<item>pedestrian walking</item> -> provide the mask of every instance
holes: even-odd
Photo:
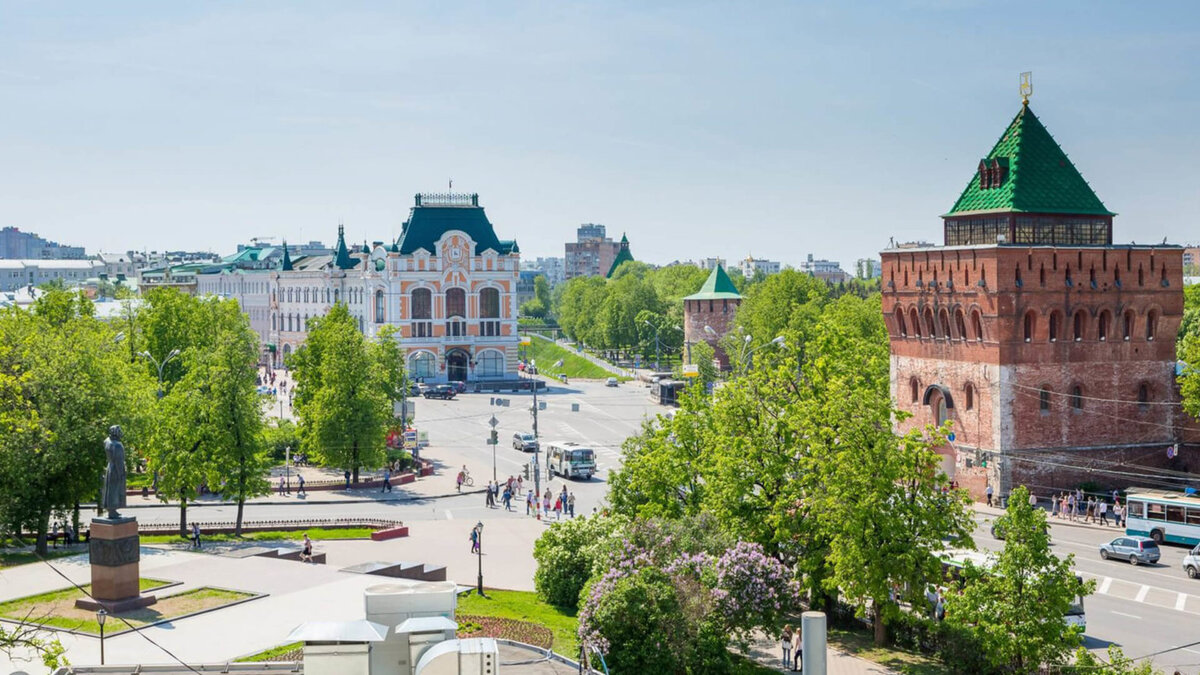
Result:
[[[285,493],[285,480],[283,476],[280,476],[278,483],[278,494],[282,497]]]
[[[486,489],[485,506],[489,508],[495,508],[495,501],[493,489],[493,485],[490,480]]]
[[[534,508],[535,498],[532,490],[528,490],[526,498],[526,515],[531,515],[531,512],[535,510]]]
[[[1073,522],[1075,520],[1077,513],[1076,514],[1077,508],[1075,493],[1070,493],[1067,498],[1067,505],[1068,519]]]
[[[303,534],[303,547],[300,556],[300,560],[303,562],[312,562],[312,542],[307,533]]]
[[[472,555],[480,551],[479,533],[477,528],[473,527],[470,533],[470,539],[472,543],[471,551]]]
[[[792,671],[798,671],[802,669],[802,653],[803,649],[802,636],[802,627],[798,624],[792,635]]]
[[[392,476],[392,473],[390,468],[385,469],[384,478],[383,482],[384,488],[387,492],[392,492],[392,486],[390,481]]]
[[[560,520],[561,518],[563,506],[563,500],[561,496],[556,497],[554,504],[554,511],[556,520]]]
[[[1107,527],[1108,523],[1107,502],[1102,499],[1097,503],[1097,508],[1099,516],[1100,525],[1101,524]]]
[[[1051,516],[1057,518],[1059,511],[1059,501],[1057,495],[1052,495],[1050,499],[1051,505]]]
[[[1033,492],[1031,491],[1029,495],[1028,502],[1031,507],[1036,508],[1037,504],[1037,498]]]
[[[192,547],[198,550],[201,548],[201,532],[197,522],[192,522]]]
[[[573,519],[575,516],[575,502],[576,504],[575,494],[571,493],[568,500],[568,505],[570,517]]]
[[[1120,527],[1123,525],[1124,515],[1124,508],[1118,500],[1114,505],[1113,508],[1114,519],[1116,527]]]
[[[989,484],[988,484],[985,491],[987,504],[989,507],[993,506],[993,487]]]
[[[305,487],[305,480],[302,474],[298,474],[298,496],[306,496]]]
[[[781,638],[782,663],[785,668],[789,667],[791,663],[791,653],[792,629],[790,624],[784,626],[783,632]]]
[[[512,495],[512,491],[510,487],[506,487],[503,493],[502,497],[505,507],[506,511],[512,511],[511,503]]]
[[[460,470],[457,475],[456,480],[456,487],[457,491],[461,493],[462,485],[465,479],[465,475],[463,471]]]
[[[552,494],[549,488],[547,488],[543,496],[543,514],[548,517],[550,513],[551,509],[551,496]]]

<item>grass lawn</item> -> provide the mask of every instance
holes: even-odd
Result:
[[[276,646],[248,656],[237,659],[234,662],[292,661],[298,661],[303,659],[303,642],[294,642]]]
[[[535,360],[540,374],[556,375],[564,374],[569,378],[596,379],[605,379],[616,375],[575,353],[556,344],[537,337],[531,337],[531,344],[526,349],[528,358]],[[560,359],[564,362],[561,368],[554,366]],[[623,381],[629,378],[618,377]]]
[[[246,532],[240,538],[230,534],[202,534],[201,542],[263,541],[280,541],[291,540],[299,543],[306,532],[312,540],[369,539],[375,529],[369,528],[349,528],[339,529],[313,528],[300,531],[276,531]],[[180,537],[177,533],[168,535],[142,535],[141,544],[190,543],[190,538]]]
[[[36,562],[41,559],[31,551],[18,551],[10,552],[0,553],[0,569]],[[69,550],[65,548],[59,549],[50,548],[44,558],[48,560],[56,558],[79,554],[88,552],[86,547],[81,547],[73,550]]]
[[[953,672],[934,657],[894,647],[876,647],[869,630],[849,630],[831,627],[828,631],[828,641],[849,654],[875,662],[897,672],[907,675],[947,675]]]
[[[540,600],[534,592],[485,589],[489,597],[484,598],[472,593],[458,597],[457,614],[507,618],[530,622],[544,626],[554,633],[553,651],[573,659],[578,657],[577,619],[574,611],[553,606]]]
[[[85,596],[76,588],[68,588],[0,603],[0,616],[20,621],[98,634],[99,630],[94,611],[75,608],[75,600]],[[127,628],[121,618],[135,627],[216,607],[252,597],[246,593],[205,587],[160,599],[155,605],[114,616],[107,625],[109,633],[115,633]],[[139,585],[143,591],[160,587],[168,583],[160,580],[142,578]]]

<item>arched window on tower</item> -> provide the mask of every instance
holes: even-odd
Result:
[[[974,406],[974,389],[973,384],[967,383],[964,388],[964,401],[966,410],[973,410]]]
[[[902,337],[907,337],[907,329],[903,309],[897,306],[894,311],[894,319],[898,333]]]
[[[967,340],[967,332],[964,314],[961,308],[957,308],[955,311],[955,326],[958,332],[959,339],[963,341]]]
[[[937,330],[932,309],[927,307],[924,312],[924,322],[927,333],[930,338],[938,338]]]
[[[952,338],[951,327],[949,313],[944,307],[940,312],[939,315],[941,326],[940,326],[943,337],[948,340]]]
[[[910,385],[911,403],[916,404],[919,400],[919,381],[914,377],[910,379]]]
[[[1147,315],[1146,334],[1146,339],[1150,341],[1154,340],[1156,335],[1156,325],[1158,318],[1158,314],[1156,310],[1150,310]]]
[[[1036,326],[1036,313],[1032,310],[1030,310],[1025,313],[1023,323],[1023,338],[1026,343],[1031,342]]]
[[[1149,405],[1149,395],[1148,384],[1142,383],[1138,386],[1137,399],[1139,410],[1144,411],[1148,409]]]
[[[1076,384],[1071,391],[1071,408],[1075,411],[1081,411],[1083,407],[1083,400],[1081,386]]]
[[[972,311],[972,328],[975,340],[981,342],[982,342],[984,338],[981,316],[979,310]]]
[[[1128,341],[1130,340],[1134,329],[1134,322],[1135,318],[1133,310],[1126,310],[1123,315],[1122,328],[1123,340]]]
[[[1061,329],[1061,313],[1056,310],[1051,312],[1048,321],[1048,334],[1050,342],[1055,342],[1058,340]]]
[[[910,327],[915,337],[920,338],[923,334],[919,320],[917,311],[914,307],[909,310]]]
[[[1044,387],[1039,390],[1039,410],[1044,413],[1049,412],[1050,406],[1051,393],[1048,388]]]
[[[1097,325],[1098,332],[1097,336],[1099,341],[1106,341],[1111,319],[1111,315],[1107,310],[1103,310],[1099,315]]]
[[[1073,323],[1073,339],[1077,342],[1083,339],[1085,332],[1085,311],[1081,309],[1075,312]]]

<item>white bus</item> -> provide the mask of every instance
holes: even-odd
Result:
[[[573,442],[554,442],[547,445],[546,450],[548,468],[551,473],[570,478],[578,477],[587,480],[596,472],[595,453],[593,449]]]
[[[962,584],[964,569],[968,563],[975,567],[985,570],[989,570],[994,566],[996,554],[989,551],[979,551],[964,549],[947,549],[941,553],[943,572],[948,583]],[[1086,618],[1083,596],[1077,595],[1072,602],[1066,614],[1065,619],[1068,625],[1080,627],[1081,631],[1086,631]],[[926,598],[931,602],[931,608],[936,601],[936,594],[931,590],[926,592]],[[1077,580],[1082,582],[1082,578],[1077,576]]]
[[[1159,545],[1165,542],[1192,545],[1200,544],[1200,496],[1173,491],[1148,489],[1131,489],[1126,494],[1126,535],[1150,536]]]

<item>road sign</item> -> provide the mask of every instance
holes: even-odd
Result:
[[[497,418],[493,415],[490,419],[488,423],[493,429],[498,426],[499,422]]]
[[[689,378],[698,377],[699,375],[698,365],[694,364],[686,364],[682,366],[682,375]]]
[[[950,442],[954,442],[956,439],[955,433],[951,432],[947,435],[947,440]]]

